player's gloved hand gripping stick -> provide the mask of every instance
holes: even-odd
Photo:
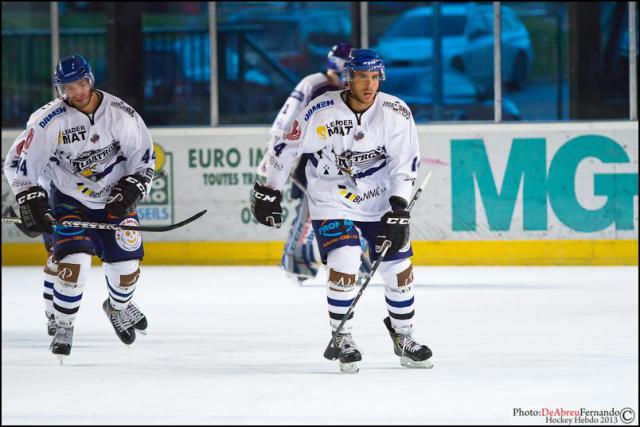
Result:
[[[135,231],[162,232],[169,231],[186,225],[199,218],[208,211],[204,210],[181,222],[164,226],[134,226],[82,221],[56,221],[48,214],[49,226],[56,226],[89,229],[98,229],[118,231],[124,230]],[[18,224],[25,224],[21,217],[13,216],[11,217],[3,217],[2,222]],[[155,174],[154,179],[158,179],[162,178],[167,174],[162,170]],[[35,237],[40,233],[36,233],[32,235],[28,233],[29,237]],[[46,200],[46,191],[42,190],[45,198]],[[14,214],[12,208],[9,212]],[[44,217],[44,214],[37,216]]]
[[[190,223],[204,215],[208,210],[202,210],[196,214],[180,222],[164,226],[134,226],[95,222],[75,221],[55,221],[50,225],[55,226],[89,229],[111,230],[116,231],[126,230],[133,231],[160,232],[169,231],[181,227]],[[2,222],[17,223],[22,223],[22,219],[15,217],[2,217]]]
[[[369,274],[364,277],[364,282],[340,324],[338,326],[324,352],[324,357],[329,360],[336,360],[339,355],[339,348],[336,343],[336,337],[353,310],[364,290],[367,286],[392,244],[390,240],[385,240],[380,250],[379,256],[373,265]],[[406,210],[410,212],[426,185],[431,175],[431,171],[429,171],[423,182],[414,195]]]

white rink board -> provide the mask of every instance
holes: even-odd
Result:
[[[431,181],[412,215],[412,239],[432,241],[463,240],[638,239],[637,177],[638,169],[638,122],[595,122],[591,123],[488,124],[431,125],[418,127],[421,151],[420,178],[433,169]],[[255,180],[254,173],[267,141],[268,127],[222,127],[218,128],[151,128],[153,140],[165,150],[164,168],[168,173],[167,181],[159,182],[154,197],[157,203],[142,205],[141,221],[147,224],[165,224],[179,221],[202,209],[209,209],[208,213],[195,223],[170,233],[147,233],[146,241],[285,241],[288,229],[268,230],[254,223],[249,214],[249,192]],[[481,158],[465,148],[474,139],[481,140],[479,154],[485,153],[493,177],[484,181],[482,189],[472,168],[482,166]],[[28,242],[13,226],[2,225],[2,237],[4,242]],[[617,213],[619,222],[606,221],[600,226],[594,225],[606,214],[604,206],[613,206],[614,197],[619,197],[621,211],[612,208],[607,211]],[[520,157],[509,161],[516,139],[527,139],[531,147],[520,151]],[[585,138],[583,146],[589,146],[580,161],[577,145],[558,153],[575,138]],[[518,173],[505,185],[506,171],[510,166],[513,172],[521,168],[533,176],[522,181]],[[17,131],[2,131],[2,153],[6,153]],[[475,225],[461,227],[453,222],[464,223],[465,212],[474,210]],[[606,182],[598,184],[613,194],[596,195],[596,182],[599,178]],[[463,191],[464,185],[454,184],[454,173],[464,183],[475,188],[471,193]],[[10,200],[7,186],[3,180],[3,206]],[[589,155],[618,156],[616,161],[605,161]],[[460,172],[470,162],[476,162],[466,176]],[[629,185],[635,179],[635,197],[629,195]],[[497,195],[493,196],[486,189],[495,184]],[[523,203],[525,191],[533,201]],[[452,155],[455,143],[462,147]],[[290,214],[292,205],[288,202],[284,204]],[[511,195],[506,194],[505,186],[512,189]],[[627,196],[620,195],[625,188]],[[604,213],[592,215],[599,210]]]
[[[100,306],[107,294],[101,267],[92,268],[76,323],[72,355],[62,367],[49,352],[42,298],[42,269],[38,267],[2,267],[2,424],[254,424],[399,425],[418,424],[545,424],[545,417],[513,417],[514,407],[526,410],[548,408],[603,410],[632,408],[638,416],[638,267],[416,267],[415,337],[433,349],[433,370],[410,370],[400,366],[382,321],[386,313],[383,288],[378,278],[365,290],[356,310],[353,335],[364,354],[358,375],[339,374],[337,364],[321,357],[330,337],[325,285],[302,288],[287,281],[278,267],[143,267],[135,298],[149,319],[149,332],[128,348],[118,340]]]

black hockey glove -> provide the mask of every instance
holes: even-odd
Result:
[[[137,204],[144,196],[146,192],[146,180],[140,174],[135,174],[122,177],[116,184],[109,196],[105,205],[105,210],[107,213],[117,217],[121,217],[125,216],[136,209]]]
[[[32,231],[26,228],[26,226],[22,223],[14,223],[14,224],[22,233],[31,238],[39,237],[42,233],[39,231]],[[19,217],[19,215],[17,214],[12,206],[9,206],[8,211],[9,215],[13,217]]]
[[[264,225],[277,228],[280,228],[282,224],[282,210],[281,206],[282,194],[280,191],[272,189],[263,185],[256,181],[256,182],[250,196],[251,210],[254,217],[258,222]]]
[[[23,191],[16,195],[16,200],[19,207],[22,223],[29,232],[53,233],[52,223],[54,221],[51,209],[48,204],[48,193],[40,186],[33,186],[28,189]]]
[[[375,241],[375,248],[377,253],[381,252],[383,244],[386,240],[390,241],[391,245],[387,251],[386,255],[391,255],[397,252],[405,246],[409,241],[409,231],[410,215],[407,209],[407,202],[403,199],[397,196],[393,196],[389,199],[392,210],[384,214],[381,220],[381,226]]]

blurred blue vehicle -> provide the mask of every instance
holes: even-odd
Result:
[[[494,103],[491,93],[468,76],[455,70],[443,70],[443,88],[441,109],[442,117],[433,117],[435,99],[434,88],[434,67],[388,67],[386,71],[386,79],[381,86],[382,91],[399,97],[406,102],[411,109],[416,122],[473,120],[482,121],[494,119]],[[503,98],[503,119],[511,121],[522,120],[520,111],[516,104],[507,98]]]
[[[441,7],[441,32],[443,64],[447,67],[466,73],[487,88],[493,88],[493,6],[489,4],[478,5],[474,3],[444,3]],[[386,33],[382,35],[374,49],[380,53],[389,67],[418,66],[433,65],[433,6],[424,6],[412,9],[399,16]],[[513,10],[504,4],[501,8],[502,14],[502,67],[503,79],[510,89],[521,89],[526,82],[531,72],[534,58],[531,39],[527,29]]]

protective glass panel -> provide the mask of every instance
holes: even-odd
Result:
[[[490,121],[494,120],[493,97],[493,8],[491,3],[448,3],[369,2],[369,41],[371,48],[378,51],[385,60],[387,79],[381,87],[382,91],[398,96],[408,104],[413,112],[416,122],[421,123],[436,121]],[[507,109],[514,119],[520,118],[517,109]]]
[[[219,2],[217,6],[218,38],[218,71],[220,124],[270,124],[294,87],[306,75],[326,70],[326,56],[332,46],[340,42],[349,42],[351,35],[351,5],[347,2]]]
[[[53,95],[51,83],[52,72],[51,55],[50,6],[48,2],[2,2],[2,127],[23,128],[32,112],[51,100]]]

